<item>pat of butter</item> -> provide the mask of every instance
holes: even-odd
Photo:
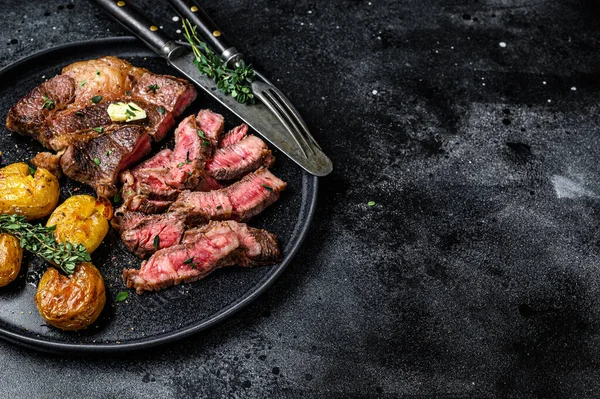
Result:
[[[127,103],[121,102],[115,102],[117,103],[112,103],[108,106],[107,111],[111,120],[115,122],[128,122],[132,121],[145,119],[147,116],[145,111],[140,107],[136,104],[132,102]]]

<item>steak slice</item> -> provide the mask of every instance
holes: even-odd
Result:
[[[174,117],[179,116],[193,101],[197,96],[195,86],[186,80],[167,75],[157,75],[147,71],[134,83],[131,91],[134,99],[140,99],[147,103],[162,107],[168,112],[172,113]]]
[[[206,165],[206,172],[211,176],[218,180],[229,180],[238,178],[260,167],[270,167],[275,160],[267,146],[260,138],[251,135],[245,137],[240,141],[223,148],[219,148],[215,153],[213,157]]]
[[[204,133],[199,130],[194,114],[182,120],[175,131],[175,146],[170,160],[169,171],[165,179],[165,183],[170,186],[177,189],[189,189],[198,185],[199,179],[207,159],[210,157],[212,150],[209,140],[203,137]]]
[[[276,177],[267,169],[262,168],[257,171],[247,175],[239,181],[223,189],[206,192],[197,192],[185,191],[181,193],[169,208],[169,212],[177,212],[187,215],[189,224],[197,224],[205,221],[230,219],[245,221],[259,213],[265,208],[276,201],[279,197],[281,191],[285,189],[286,183]]]
[[[6,125],[9,130],[33,137],[47,148],[51,148],[48,142],[52,135],[48,129],[48,121],[59,111],[65,108],[74,100],[75,88],[75,83],[73,79],[67,76],[62,75],[58,75],[42,83],[31,91],[14,105],[9,111],[7,116]]]
[[[254,266],[271,264],[280,260],[281,255],[277,241],[276,236],[263,229],[252,228],[245,224],[232,221],[224,221],[220,224],[226,224],[237,234],[240,245],[232,254],[235,264],[243,266]],[[192,229],[187,230],[184,235],[182,240],[182,244],[193,244],[199,237],[203,233],[211,229],[215,222],[211,222],[207,225]]]
[[[184,217],[173,213],[168,213],[156,215],[148,215],[137,212],[126,212],[124,213],[116,213],[111,222],[113,228],[119,231],[123,242],[130,252],[141,258],[144,258],[158,249],[166,248],[180,243],[185,228]]]
[[[217,148],[224,126],[224,119],[222,115],[213,112],[207,109],[202,109],[204,110],[200,110],[196,118],[197,124],[199,128],[203,131],[206,137],[211,143],[212,147]]]
[[[242,266],[250,266],[276,263],[279,258],[279,250],[274,236],[232,221],[225,222],[212,222],[202,229],[191,232],[184,243],[160,250],[153,254],[148,261],[143,262],[140,270],[132,269],[123,269],[123,279],[128,288],[135,288],[137,293],[141,294],[145,291],[155,291],[185,282],[191,282],[202,278],[218,268],[233,265],[237,262]]]
[[[151,149],[149,136],[144,128],[138,125],[133,125],[119,128],[85,142],[76,142],[67,149],[61,158],[60,165],[65,175],[77,181],[90,185],[95,189],[98,196],[105,197],[111,197],[118,192],[116,184],[119,172],[137,161],[149,153]]]
[[[220,149],[236,143],[242,140],[247,135],[248,129],[248,125],[244,123],[241,125],[234,128],[225,134],[223,136],[220,141],[219,145]]]

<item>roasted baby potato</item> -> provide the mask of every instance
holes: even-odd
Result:
[[[69,277],[61,274],[54,267],[50,267],[44,274],[39,283],[35,297],[35,302],[41,315],[46,322],[53,326],[63,330],[79,330],[87,327],[95,321],[103,310],[106,300],[104,281],[99,271],[93,264],[88,262],[78,264],[73,274]]]
[[[108,220],[112,218],[113,210],[111,203],[107,199],[101,198],[97,199],[88,195],[77,195],[69,198],[55,209],[47,222],[47,227],[56,226],[54,233],[55,237],[58,242],[69,242],[73,244],[83,244],[88,253],[92,253],[101,243],[107,233],[109,228],[109,224]]]
[[[0,287],[5,286],[15,280],[19,273],[23,256],[23,251],[17,238],[8,234],[0,234]]]
[[[26,216],[27,220],[34,220],[49,215],[56,206],[59,196],[59,186],[58,179],[47,170],[43,168],[38,168],[32,176],[29,166],[25,163],[14,163],[0,169],[0,213],[5,214],[17,214]]]

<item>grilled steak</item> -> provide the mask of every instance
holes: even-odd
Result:
[[[57,112],[65,108],[74,100],[75,90],[75,83],[73,79],[64,75],[58,75],[41,84],[25,96],[13,107],[9,111],[7,117],[6,125],[8,129],[16,132],[36,138],[40,143],[49,148],[49,139],[53,136],[48,126],[48,121],[52,119]]]
[[[157,251],[148,261],[143,262],[140,270],[132,269],[123,269],[123,279],[128,288],[135,288],[138,294],[148,291],[156,291],[183,282],[191,282],[202,278],[217,268],[238,264],[245,267],[257,265],[272,264],[279,260],[280,253],[274,236],[262,230],[251,228],[236,222],[228,221],[226,222],[212,222],[206,227],[188,233],[184,243]]]
[[[211,176],[218,180],[228,180],[238,178],[261,167],[270,167],[274,161],[274,158],[264,142],[256,136],[250,135],[238,142],[217,150],[212,158],[206,165],[206,172]]]
[[[131,212],[121,213],[117,212],[111,222],[112,226],[120,232],[123,243],[127,246],[128,250],[137,256],[143,258],[159,249],[167,248],[180,243],[185,230],[184,217],[173,213],[168,213],[156,215],[148,215],[137,212]]]
[[[60,165],[64,174],[74,180],[91,185],[100,197],[112,197],[118,190],[116,183],[119,172],[149,153],[151,149],[149,137],[143,127],[136,125],[123,127],[85,142],[75,142],[65,152],[61,158]]]
[[[230,219],[244,221],[259,213],[279,198],[280,192],[285,189],[286,183],[276,177],[267,169],[262,168],[257,171],[247,175],[239,181],[223,189],[206,192],[197,192],[185,191],[180,194],[177,199],[169,208],[169,212],[177,212],[187,215],[189,224],[198,224],[204,221]]]
[[[212,146],[204,131],[198,128],[195,116],[191,115],[180,123],[175,131],[175,148],[171,150],[167,149],[162,151],[133,169],[122,173],[121,180],[124,184],[123,191],[126,207],[131,210],[144,211],[163,211],[164,201],[174,200],[181,191],[185,189],[207,191],[221,188],[222,186],[203,172],[207,160],[211,156]],[[160,200],[159,206],[153,201]]]
[[[55,150],[66,150],[64,155],[71,158],[60,162],[66,175],[94,187],[99,195],[114,193],[116,182],[107,178],[115,179],[120,171],[146,155],[149,148],[149,136],[157,141],[163,138],[174,123],[174,119],[194,100],[196,93],[194,86],[185,80],[166,75],[157,75],[115,57],[103,57],[98,59],[78,62],[65,67],[61,74],[39,85],[16,104],[9,112],[6,125],[9,129],[35,138],[46,147]],[[113,122],[106,111],[109,104],[116,101],[134,102],[145,110],[147,116],[144,120],[127,122]],[[74,165],[95,158],[101,160],[100,165]],[[120,136],[112,138],[104,137],[118,132]],[[98,173],[102,176],[101,183],[97,183]],[[113,150],[113,145],[118,145],[118,150]],[[101,158],[99,154],[107,154]],[[116,159],[102,159],[108,157]]]
[[[214,148],[218,147],[221,135],[223,131],[224,125],[224,119],[222,115],[218,114],[206,109],[202,109],[198,114],[196,118],[197,125],[203,132],[206,137]]]
[[[241,125],[234,128],[228,132],[223,135],[219,144],[220,149],[236,143],[242,140],[247,135],[248,127],[245,123]]]

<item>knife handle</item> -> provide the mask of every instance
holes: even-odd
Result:
[[[172,7],[184,18],[188,19],[192,24],[197,26],[200,33],[207,42],[215,51],[229,66],[233,67],[237,66],[242,59],[242,55],[235,47],[231,46],[223,34],[216,25],[210,18],[206,12],[200,7],[197,1],[193,0],[168,0]]]
[[[94,0],[116,20],[148,45],[159,54],[164,57],[168,57],[170,53],[181,47],[166,35],[155,25],[127,0]]]

